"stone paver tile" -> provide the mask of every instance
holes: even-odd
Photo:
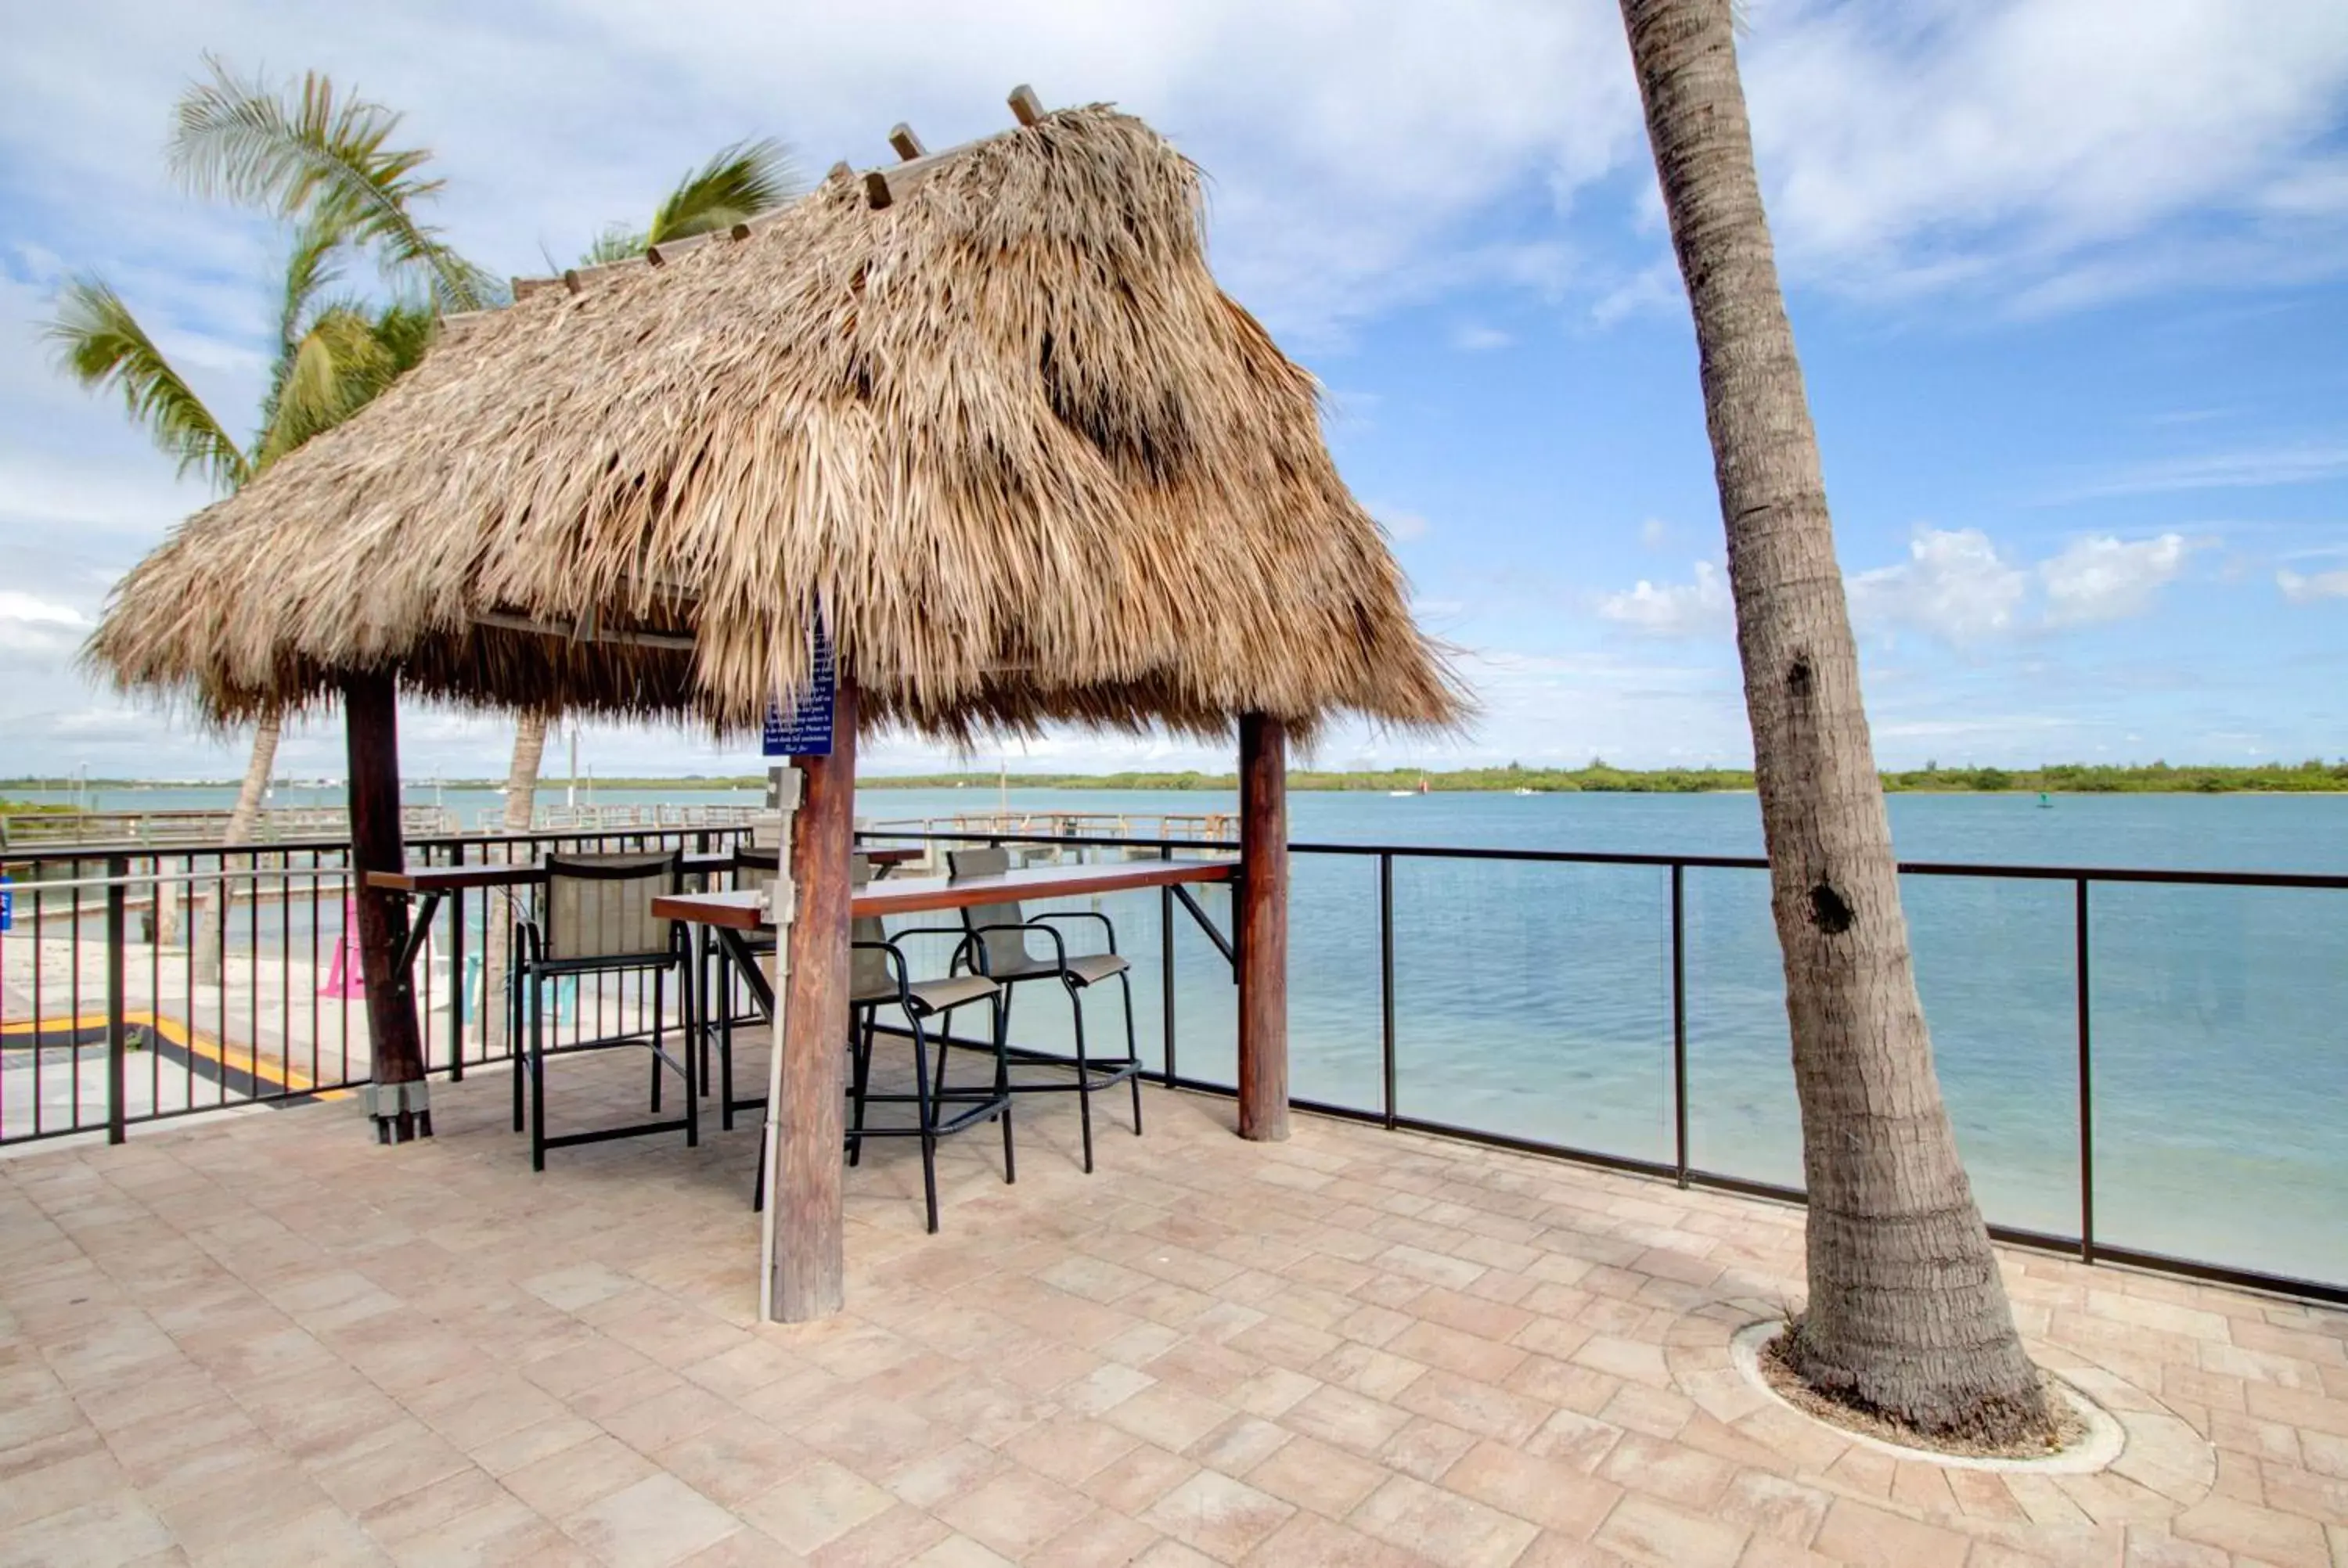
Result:
[[[55,1568],[65,1563],[82,1568],[112,1568],[171,1549],[171,1532],[138,1497],[120,1493],[46,1515],[0,1532],[0,1568]]]
[[[1411,1383],[1394,1401],[1403,1409],[1488,1437],[1514,1444],[1522,1442],[1540,1428],[1554,1411],[1547,1403],[1447,1372],[1435,1369]]]
[[[1594,1336],[1576,1348],[1567,1359],[1609,1376],[1657,1388],[1668,1388],[1672,1382],[1662,1345],[1602,1334]]]
[[[1571,1409],[1560,1409],[1552,1414],[1540,1429],[1519,1445],[1528,1453],[1566,1462],[1587,1473],[1595,1473],[1624,1434],[1621,1430],[1606,1422]]]
[[[1766,1538],[1798,1546],[1811,1542],[1834,1499],[1831,1494],[1766,1471],[1748,1469],[1737,1471],[1711,1512],[1722,1521],[1749,1529],[1756,1538]]]
[[[1445,1472],[1441,1486],[1560,1533],[1586,1540],[1623,1494],[1621,1485],[1586,1476],[1567,1463],[1529,1455],[1486,1440]]]
[[[1134,1568],[1213,1568],[1217,1561],[1183,1543],[1169,1538],[1162,1538],[1134,1562]]]
[[[1297,1437],[1243,1473],[1249,1483],[1280,1499],[1333,1519],[1343,1517],[1384,1482],[1388,1473],[1384,1468],[1312,1438]]]
[[[1137,1516],[1159,1497],[1200,1469],[1193,1461],[1147,1442],[1090,1476],[1079,1489],[1097,1503]]]
[[[2294,1518],[2229,1498],[2213,1495],[2169,1522],[2169,1529],[2180,1539],[2203,1542],[2281,1568],[2333,1568],[2329,1546],[2322,1526],[2312,1521]]]
[[[1635,1491],[1626,1495],[1598,1529],[1593,1543],[1647,1568],[1728,1568],[1736,1563],[1746,1544],[1746,1532],[1740,1527],[1703,1516]]]
[[[914,1568],[1014,1568],[1011,1562],[966,1536],[951,1535],[911,1559]]]
[[[1480,1440],[1475,1434],[1424,1416],[1414,1417],[1375,1457],[1390,1470],[1432,1483],[1441,1479],[1445,1472]]]
[[[2123,1568],[2230,1568],[2231,1558],[2228,1553],[2211,1545],[2180,1540],[2159,1526],[2131,1526],[2127,1533]]]
[[[1071,1487],[1015,1464],[936,1509],[938,1517],[953,1527],[1015,1560],[1089,1513],[1094,1505],[1085,1495]]]
[[[1383,1347],[1386,1352],[1487,1383],[1501,1381],[1531,1354],[1520,1348],[1431,1322],[1420,1321],[1404,1330]]]
[[[1619,1485],[1654,1496],[1699,1512],[1709,1512],[1718,1503],[1736,1473],[1734,1465],[1707,1453],[1633,1431],[1623,1434],[1596,1472]]]
[[[818,1459],[772,1487],[736,1505],[733,1512],[791,1550],[805,1555],[900,1504],[888,1492],[829,1460]]]
[[[253,1532],[264,1533],[337,1505],[291,1461],[273,1457],[232,1470],[146,1490],[141,1495],[170,1531],[175,1541],[199,1558]]]
[[[1238,1563],[1296,1512],[1292,1504],[1215,1471],[1203,1470],[1173,1488],[1139,1516],[1144,1523],[1222,1563]]]
[[[1002,1450],[1005,1455],[1047,1477],[1074,1486],[1139,1447],[1140,1440],[1125,1430],[1095,1419],[1064,1415],[1040,1423],[1011,1440]]]
[[[90,1449],[10,1477],[0,1487],[0,1532],[5,1532],[39,1518],[132,1491],[131,1481],[110,1453],[93,1439]]]
[[[319,1487],[346,1512],[358,1514],[388,1501],[473,1468],[469,1456],[445,1438],[421,1425],[410,1423],[410,1428],[387,1442],[334,1463],[314,1468],[312,1473]]]
[[[1404,1476],[1394,1476],[1345,1520],[1350,1526],[1449,1568],[1498,1568],[1514,1561],[1540,1533],[1534,1525],[1466,1497]]]
[[[1186,1455],[1209,1469],[1229,1475],[1242,1474],[1292,1440],[1293,1434],[1286,1428],[1254,1416],[1242,1414],[1236,1416],[1187,1449]]]
[[[1157,1532],[1116,1510],[1097,1508],[1029,1553],[1022,1568],[1091,1568],[1131,1563],[1162,1540]]]
[[[656,1467],[642,1455],[604,1433],[510,1471],[500,1479],[505,1488],[549,1519],[561,1519],[651,1475]]]
[[[873,1478],[899,1499],[916,1508],[932,1510],[1002,1471],[1013,1461],[1003,1453],[963,1440],[944,1448],[919,1455],[899,1468]]]
[[[809,1553],[809,1568],[901,1568],[907,1561],[953,1537],[954,1533],[940,1520],[922,1510],[901,1503],[861,1523]]]
[[[1626,1568],[1626,1559],[1592,1542],[1543,1532],[1511,1568]],[[1760,1568],[1773,1568],[1766,1564]]]
[[[499,1478],[602,1435],[601,1427],[567,1412],[467,1449],[472,1461],[489,1473]]]
[[[1184,1450],[1230,1419],[1233,1412],[1231,1406],[1171,1384],[1155,1383],[1100,1412],[1100,1419],[1137,1439],[1175,1450]]]
[[[553,1524],[509,1494],[500,1493],[499,1498],[396,1542],[386,1542],[386,1551],[404,1568],[490,1568],[494,1565],[536,1561],[539,1553],[578,1550]]]
[[[1426,1568],[1428,1559],[1310,1512],[1298,1512],[1285,1522],[1244,1560],[1251,1568]]]
[[[565,1532],[614,1568],[666,1568],[741,1528],[735,1516],[670,1474],[655,1474],[606,1495],[555,1522]]]
[[[1361,1453],[1373,1455],[1409,1422],[1410,1413],[1348,1390],[1324,1386],[1291,1409],[1281,1419],[1289,1429]]]
[[[1953,1530],[1916,1521],[1850,1498],[1839,1498],[1830,1507],[1810,1545],[1820,1553],[1861,1568],[1960,1568],[1972,1544],[1969,1536]]]
[[[431,1535],[461,1516],[503,1502],[523,1512],[529,1512],[483,1471],[470,1465],[456,1474],[400,1495],[359,1514],[359,1522],[372,1539],[396,1555],[403,1545],[417,1538]]]

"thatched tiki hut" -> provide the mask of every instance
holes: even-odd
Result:
[[[1241,1126],[1251,1137],[1285,1132],[1283,742],[1345,712],[1416,729],[1452,724],[1461,702],[1440,656],[1408,618],[1404,583],[1377,527],[1344,487],[1322,439],[1315,384],[1213,281],[1204,260],[1199,171],[1143,123],[1099,106],[1043,115],[1022,88],[1014,129],[931,157],[901,127],[899,165],[854,177],[843,166],[802,201],[766,220],[616,266],[518,286],[512,307],[453,321],[427,362],[367,409],[183,525],[122,583],[90,651],[121,686],[176,693],[218,722],[345,701],[358,856],[398,860],[393,692],[489,710],[530,706],[747,731],[808,683],[811,625],[828,624],[842,680],[833,755],[809,762],[795,855],[812,909],[844,922],[845,884],[856,733],[892,725],[955,739],[1059,723],[1241,737],[1245,829]],[[845,998],[822,958],[846,937],[807,917],[793,927],[787,1053],[836,1100]],[[420,1076],[412,1008],[391,972],[387,915],[363,923],[379,1081]]]

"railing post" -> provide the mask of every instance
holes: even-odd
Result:
[[[127,1137],[126,1080],[125,954],[128,856],[118,855],[107,858],[106,968],[108,1067],[108,1143],[120,1144]]]
[[[462,1082],[465,1070],[466,988],[465,969],[466,942],[465,892],[459,887],[446,902],[449,912],[450,1013],[449,1038],[451,1082]],[[466,848],[460,842],[449,847],[451,863],[461,867],[466,859]]]
[[[1394,918],[1394,866],[1392,854],[1382,852],[1379,856],[1379,921],[1381,957],[1382,1060],[1383,1111],[1385,1126],[1391,1131],[1396,1126],[1396,1041]]]
[[[1684,948],[1684,865],[1676,861],[1670,866],[1670,947],[1673,1043],[1673,1092],[1675,1180],[1683,1190],[1689,1186],[1689,1158]]]
[[[1162,1081],[1169,1089],[1176,1082],[1176,1026],[1174,897],[1170,886],[1161,887],[1161,944]],[[1161,861],[1171,861],[1174,854],[1170,846],[1160,846]]]
[[[2089,893],[2088,879],[2082,876],[2075,881],[2075,921],[2077,1098],[2080,1173],[2080,1244],[2082,1262],[2091,1265],[2096,1261],[2093,1184],[2094,1169],[2091,1071],[2091,1040]]]

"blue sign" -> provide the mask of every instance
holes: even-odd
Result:
[[[767,756],[828,756],[831,754],[837,680],[832,644],[819,616],[814,630],[809,683],[790,711],[785,712],[778,703],[769,708],[763,726],[762,754]]]
[[[5,874],[0,874],[0,932],[5,932],[13,928],[13,892],[10,886],[12,879]]]

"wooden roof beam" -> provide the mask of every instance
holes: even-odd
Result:
[[[466,620],[473,625],[554,638],[572,642],[583,641],[606,645],[692,651],[697,645],[693,636],[664,632],[613,630],[585,622],[565,627],[531,620],[526,617],[490,611],[469,611]]]

